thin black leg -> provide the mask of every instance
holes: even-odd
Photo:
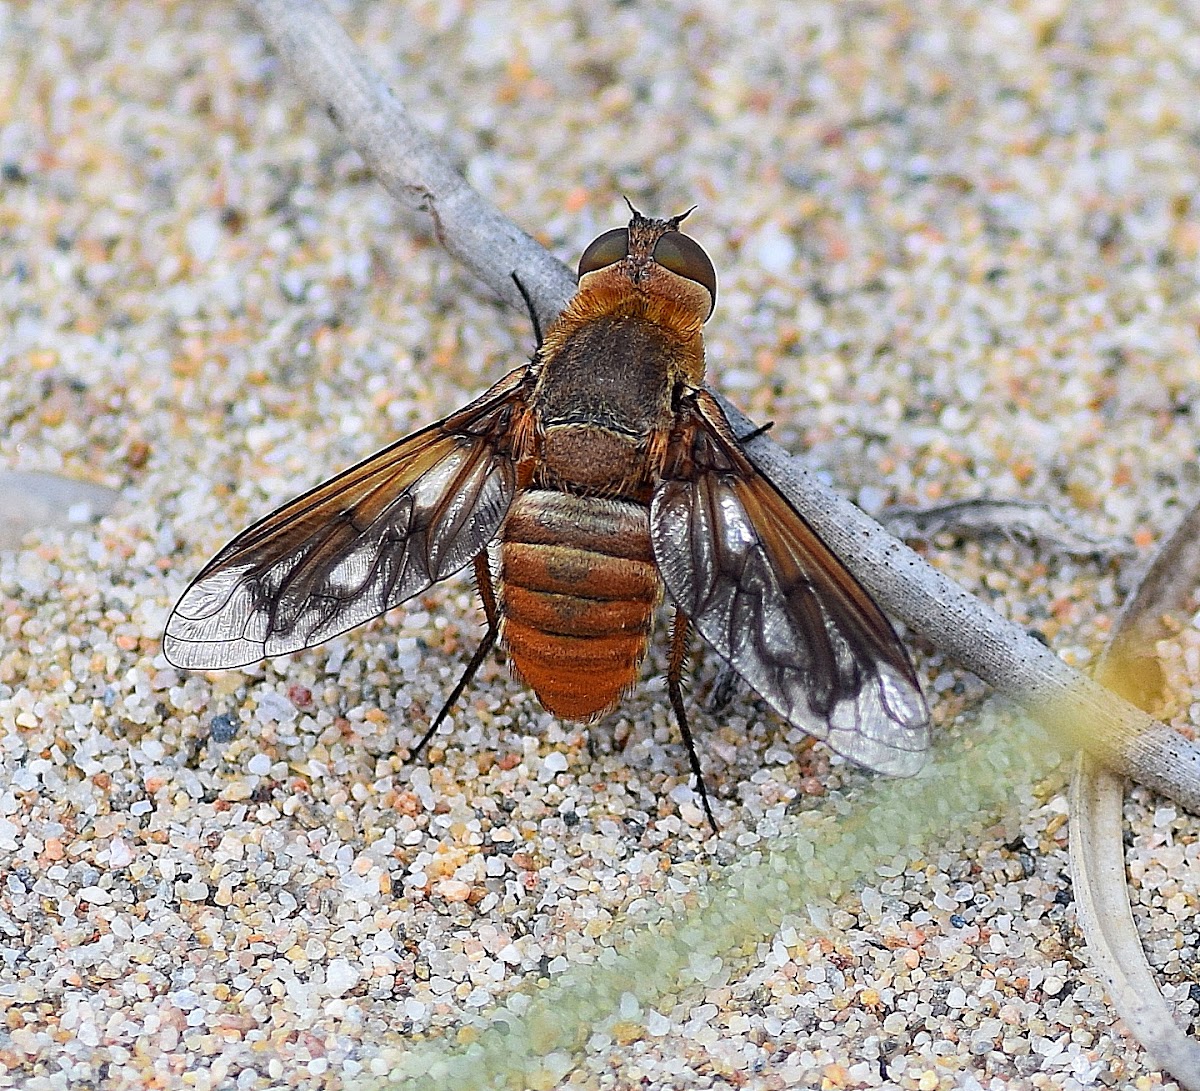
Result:
[[[536,347],[540,350],[543,341],[543,337],[539,319],[530,296],[515,270],[510,275],[523,299],[535,334]]]
[[[462,675],[444,703],[431,725],[410,753],[407,760],[410,764],[419,756],[473,678],[479,667],[496,643],[499,631],[499,615],[485,550],[474,559],[477,584],[487,620],[488,630],[466,667]]]
[[[770,421],[746,434],[738,437],[738,442],[744,444],[766,433],[774,427],[774,421]]]
[[[694,740],[688,724],[681,683],[682,672],[686,657],[689,620],[676,608],[674,620],[668,670],[668,685],[669,697],[688,753],[691,766],[697,785],[704,811],[714,835],[720,833],[710,804]]]

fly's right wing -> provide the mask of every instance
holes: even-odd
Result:
[[[744,455],[715,399],[702,390],[682,413],[664,479],[654,491],[651,510],[651,538],[656,562],[670,596],[710,644],[787,720],[823,741],[846,758],[882,772],[912,775],[923,765],[929,730],[928,712],[908,656],[879,607],[780,492]]]
[[[516,473],[511,443],[523,402],[522,385],[527,366],[512,372],[474,402],[444,420],[398,442],[282,507],[229,542],[198,575],[169,616],[163,643],[164,656],[176,666],[195,669],[235,667],[313,646],[375,617],[463,567],[493,539],[516,491]]]

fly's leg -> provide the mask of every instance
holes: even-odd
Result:
[[[765,424],[754,429],[744,435],[738,436],[738,441],[743,444],[765,434],[774,427],[774,421],[770,421]]]
[[[677,607],[674,617],[668,669],[668,688],[669,696],[689,758],[705,813],[714,835],[720,833],[712,812],[694,740],[689,727],[684,704],[681,680],[687,649],[687,640],[690,624],[689,620]]]
[[[458,699],[469,684],[483,661],[495,644],[499,633],[499,614],[488,561],[486,548],[473,560],[477,585],[487,621],[488,629],[482,641],[467,665],[462,675],[429,728],[409,754],[408,762],[415,761],[438,729]]]
[[[534,330],[536,347],[540,351],[543,341],[541,325],[531,297],[515,270],[510,275],[526,306],[528,315]]]

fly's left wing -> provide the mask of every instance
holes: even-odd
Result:
[[[163,643],[164,656],[176,666],[190,668],[234,667],[313,646],[376,616],[458,570],[480,552],[494,536],[513,498],[517,476],[510,448],[515,417],[522,404],[520,390],[527,366],[509,374],[473,403],[444,420],[390,446],[276,511],[232,540],[199,574],[169,616]]]
[[[781,715],[850,760],[882,772],[908,776],[920,770],[928,744],[929,715],[906,651],[874,601],[777,489],[744,455],[717,402],[701,390],[692,408],[683,411],[651,509],[651,537],[656,562],[670,596],[712,646]]]

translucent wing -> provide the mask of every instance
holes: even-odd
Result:
[[[779,714],[855,762],[889,774],[913,774],[921,767],[928,742],[928,712],[907,655],[886,618],[859,584],[769,480],[745,457],[716,401],[702,391],[676,433],[663,482],[655,490],[650,514],[654,555],[669,594],[706,639]]]
[[[374,617],[456,571],[478,554],[495,534],[514,496],[516,474],[510,446],[525,368],[519,368],[458,413],[387,448],[282,507],[232,540],[199,574],[168,618],[162,652],[174,666],[223,669],[313,646]]]

